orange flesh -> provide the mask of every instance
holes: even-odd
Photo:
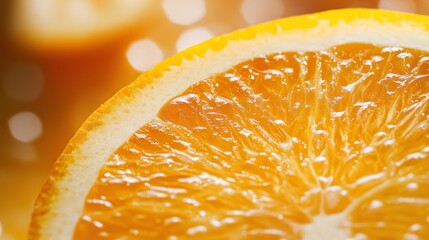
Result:
[[[305,237],[303,230],[317,216],[343,214],[345,219],[331,228],[344,230],[357,239],[429,239],[429,53],[417,50],[355,43],[338,46],[322,52],[296,52],[278,53],[250,60],[192,86],[185,92],[164,105],[156,119],[144,126],[116,151],[101,169],[97,180],[87,197],[83,212],[75,230],[74,239],[109,239],[123,237],[127,239],[300,239]]]

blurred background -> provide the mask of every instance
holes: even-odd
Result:
[[[0,0],[0,240],[25,239],[33,203],[52,165],[76,130],[89,114],[118,90],[132,81],[141,73],[160,61],[187,47],[209,38],[257,23],[277,18],[338,8],[355,7],[392,9],[429,15],[429,0],[265,0]]]

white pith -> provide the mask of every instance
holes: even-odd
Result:
[[[165,102],[182,92],[191,85],[214,74],[224,71],[241,62],[256,56],[271,54],[275,52],[298,51],[317,51],[324,50],[336,45],[353,42],[368,43],[386,46],[396,46],[414,48],[429,51],[429,35],[424,26],[419,26],[409,23],[398,24],[384,23],[366,18],[349,23],[341,22],[333,24],[327,20],[319,20],[317,26],[303,30],[282,30],[281,25],[275,35],[261,32],[257,37],[250,40],[237,40],[229,42],[222,50],[208,51],[204,57],[184,61],[180,66],[173,67],[161,77],[145,87],[140,89],[127,104],[116,105],[111,112],[102,117],[103,126],[95,129],[87,133],[87,139],[79,146],[80,152],[75,151],[71,153],[75,160],[73,164],[68,166],[68,173],[56,187],[63,190],[52,203],[51,210],[47,215],[40,233],[40,239],[72,239],[75,225],[81,214],[85,198],[96,178],[100,168],[113,152],[125,142],[138,129],[156,117],[159,110]],[[347,229],[343,224],[346,220],[346,215],[341,213],[336,215],[320,215],[314,218],[312,223],[301,226],[303,238],[307,240],[318,239],[346,239],[349,234]],[[145,81],[144,76],[136,81]]]
[[[341,239],[345,239],[349,236],[349,232],[346,223],[347,223],[345,214],[337,214],[333,215],[318,215],[313,218],[313,222],[302,226],[301,228],[302,238],[304,240],[322,240]]]

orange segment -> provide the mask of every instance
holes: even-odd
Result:
[[[224,72],[213,75],[192,85],[184,92],[165,103],[156,118],[139,129],[104,164],[86,199],[83,212],[74,231],[74,239],[347,239],[429,239],[429,89],[429,54],[425,51],[401,47],[353,43],[339,45],[323,51],[282,52],[256,57],[234,66]]]

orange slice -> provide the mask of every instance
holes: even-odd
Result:
[[[213,39],[184,51],[147,72],[100,107],[81,127],[58,160],[36,203],[30,233],[31,239],[385,239],[429,239],[429,100],[429,17],[376,10],[351,9],[333,11],[284,19],[255,26]]]

